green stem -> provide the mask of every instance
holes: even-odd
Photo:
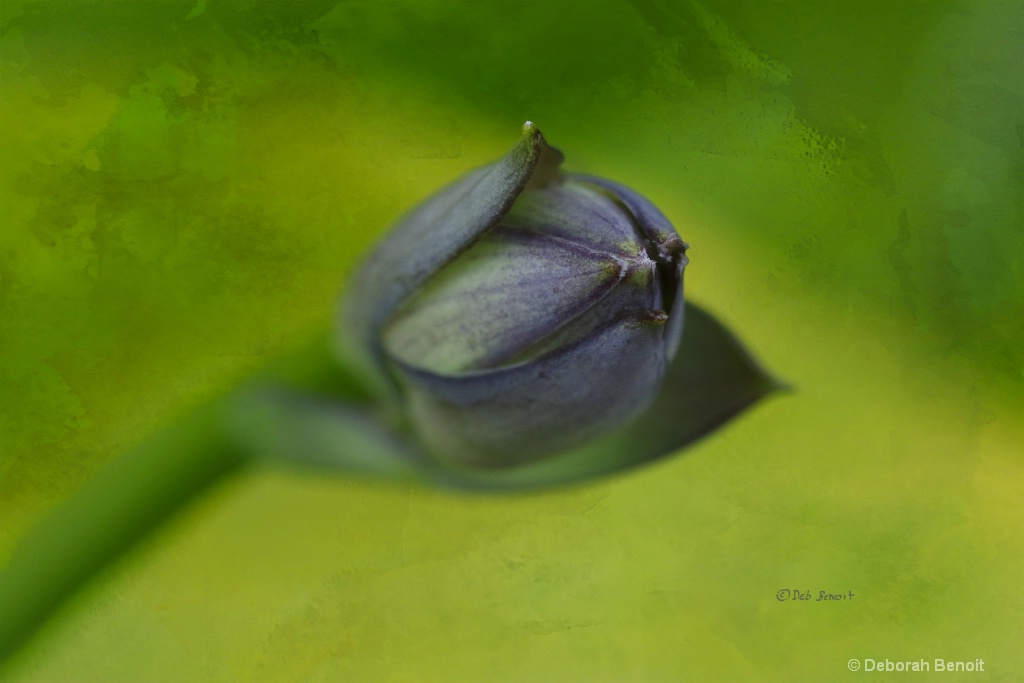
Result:
[[[74,594],[103,569],[124,554],[199,495],[242,469],[246,457],[224,437],[216,404],[197,411],[178,424],[112,461],[81,489],[30,532],[18,546],[0,578],[0,662],[12,655]]]
[[[81,588],[201,495],[254,462],[250,449],[229,437],[225,421],[228,405],[239,395],[235,393],[212,402],[104,466],[91,481],[31,530],[16,548],[7,567],[0,569],[0,664],[21,648]],[[321,334],[297,352],[277,360],[254,378],[253,383],[284,385],[316,395],[333,397],[356,405],[368,400],[357,378],[333,356],[328,334]]]

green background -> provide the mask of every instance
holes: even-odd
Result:
[[[340,288],[361,254],[400,212],[458,174],[504,154],[529,118],[567,155],[567,168],[604,175],[637,188],[660,206],[691,245],[687,295],[717,313],[795,393],[771,400],[682,456],[612,480],[545,494],[490,497],[278,472],[251,473],[208,496],[75,600],[5,672],[11,681],[813,681],[877,676],[846,670],[849,658],[986,660],[986,673],[942,680],[1024,681],[1019,637],[1024,618],[1024,268],[1024,4],[1017,2],[282,2],[21,2],[3,1],[0,145],[0,559],[42,517],[119,451],[328,326]],[[777,601],[783,588],[856,594],[839,603]]]

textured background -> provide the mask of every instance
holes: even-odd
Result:
[[[21,2],[3,1],[0,145],[0,559],[36,521],[121,449],[327,326],[340,285],[362,252],[403,209],[463,171],[504,154],[528,118],[567,153],[568,168],[606,175],[642,190],[672,218],[691,247],[687,294],[720,315],[797,393],[770,401],[683,456],[614,480],[549,494],[490,498],[288,474],[253,474],[206,498],[73,603],[9,669],[10,681],[794,681],[855,679],[848,658],[986,660],[985,681],[1022,681],[1024,657],[1015,645],[1024,617],[1024,376],[1024,271],[1024,39],[1023,3],[601,2]],[[779,588],[855,593],[851,601],[818,604],[775,600]]]

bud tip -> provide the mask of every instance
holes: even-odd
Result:
[[[683,241],[676,235],[672,235],[663,243],[662,247],[665,253],[671,256],[684,255],[689,248],[689,244]]]
[[[526,121],[521,128],[521,139],[520,144],[526,144],[535,149],[538,145],[542,147],[546,146],[543,135],[538,126],[531,121]]]

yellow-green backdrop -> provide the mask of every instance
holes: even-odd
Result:
[[[878,676],[849,670],[850,660],[984,660],[985,673],[943,675],[942,680],[1024,681],[1019,637],[1024,625],[1024,303],[1024,4],[1017,2],[729,2],[655,0],[570,2],[23,2],[4,0],[0,38],[0,562],[31,527],[120,451],[329,325],[339,289],[361,254],[400,212],[458,174],[504,154],[528,118],[567,154],[567,168],[605,175],[641,190],[660,206],[691,245],[687,295],[719,315],[795,393],[771,400],[679,457],[611,480],[544,494],[490,497],[282,472],[247,475],[203,499],[72,602],[3,673],[11,682],[175,681],[832,681]],[[778,600],[782,589],[849,594],[843,601]]]

